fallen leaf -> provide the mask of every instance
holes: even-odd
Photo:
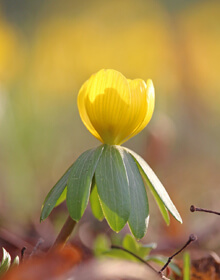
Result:
[[[206,257],[196,260],[192,260],[191,265],[190,279],[193,280],[219,280],[220,278],[220,260],[218,256],[214,255],[208,255],[210,256]],[[181,280],[184,278],[176,276],[175,275],[175,280]]]
[[[53,279],[66,273],[81,261],[82,255],[79,249],[72,246],[66,246],[63,248],[57,248],[42,256],[34,256],[29,259],[24,260],[18,267],[10,269],[2,278],[2,280],[42,280],[46,280]]]

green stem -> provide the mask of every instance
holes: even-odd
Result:
[[[64,246],[67,241],[69,238],[72,232],[75,227],[76,223],[69,215],[68,217],[60,232],[57,237],[51,249],[53,249],[57,247],[58,246]]]

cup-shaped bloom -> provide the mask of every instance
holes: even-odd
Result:
[[[73,220],[79,221],[83,215],[90,200],[91,209],[94,215],[99,220],[106,219],[109,225],[114,231],[119,232],[127,222],[134,236],[138,239],[142,238],[145,234],[147,229],[149,218],[149,209],[147,192],[145,188],[145,183],[152,193],[158,205],[166,223],[169,224],[169,217],[168,210],[178,221],[182,221],[178,212],[165,189],[153,171],[141,157],[132,151],[121,146],[121,144],[142,130],[148,123],[152,115],[154,108],[154,88],[151,79],[145,83],[142,79],[130,80],[126,79],[122,74],[114,70],[101,70],[84,83],[80,90],[78,97],[78,105],[81,118],[85,125],[92,134],[104,144],[84,152],[73,164],[50,191],[45,199],[41,215],[41,220],[43,220],[49,215],[53,208],[66,199],[67,206],[69,213]]]
[[[141,131],[147,125],[151,118],[153,113],[155,100],[154,87],[151,80],[147,80],[147,83],[141,79],[130,80],[125,78],[120,72],[110,69],[103,69],[90,77],[82,86],[78,95],[78,107],[81,118],[84,124],[87,128],[97,139],[106,144],[115,145],[120,145]]]

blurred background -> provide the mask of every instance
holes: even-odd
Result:
[[[151,219],[146,240],[162,243],[161,239],[172,239],[184,238],[193,232],[202,237],[208,242],[207,248],[212,249],[213,238],[210,238],[219,223],[219,218],[207,214],[189,213],[190,204],[215,210],[220,210],[219,202],[220,192],[220,147],[220,85],[219,81],[220,65],[220,0],[114,0],[110,1],[42,0],[0,0],[0,226],[22,234],[31,223],[43,228],[50,220],[44,222],[39,226],[39,221],[41,206],[47,193],[75,159],[84,151],[99,144],[86,129],[79,118],[76,100],[79,89],[83,82],[94,73],[103,68],[112,68],[121,72],[128,78],[153,79],[156,92],[156,108],[151,122],[143,132],[125,144],[144,157],[154,170],[166,188],[185,222],[181,225],[172,219],[170,227],[166,227],[150,194]],[[105,224],[102,227],[91,217],[89,208],[80,226],[85,229],[89,221],[108,230]],[[61,206],[56,216],[66,217],[65,206]]]

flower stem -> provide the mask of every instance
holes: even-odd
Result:
[[[58,246],[64,246],[67,241],[69,238],[72,232],[75,227],[76,223],[69,215],[68,217],[60,232],[57,237],[51,249],[53,249],[57,247]]]

